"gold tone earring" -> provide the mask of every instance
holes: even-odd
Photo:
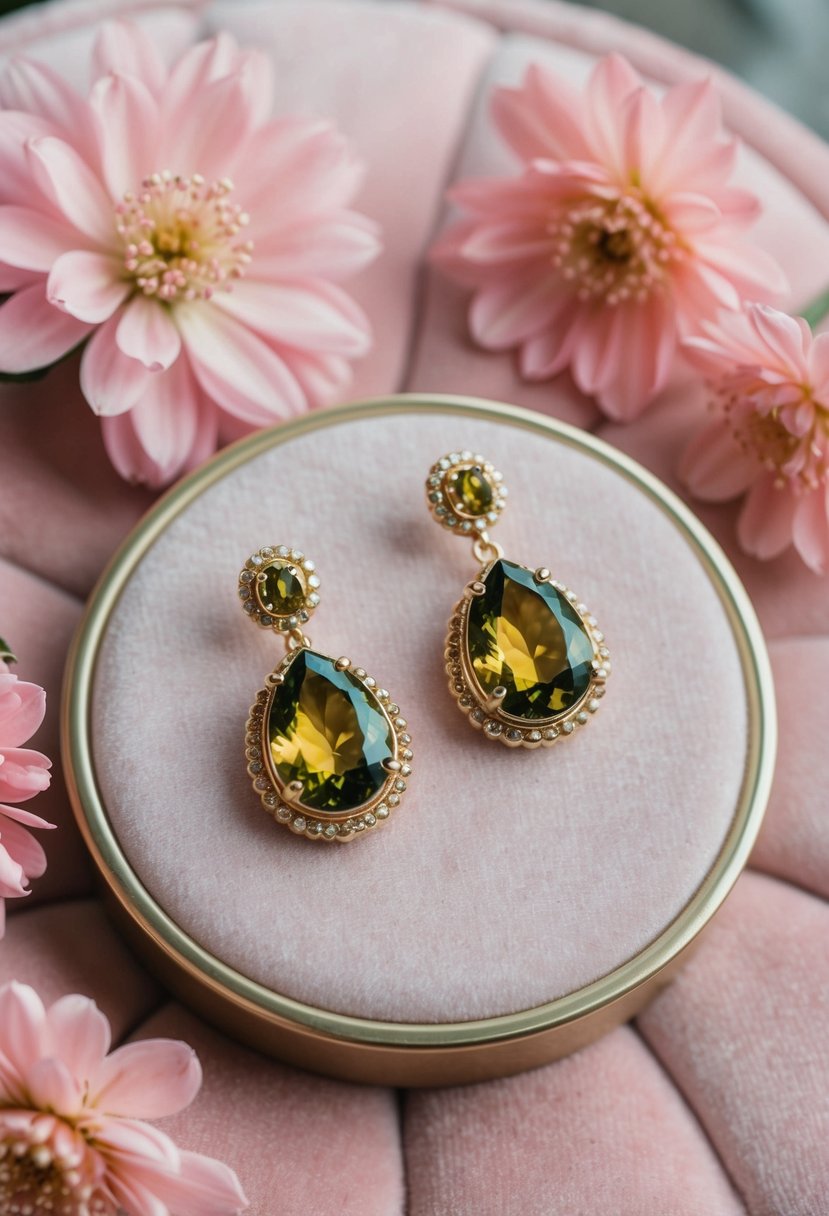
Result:
[[[445,652],[449,688],[458,705],[476,729],[510,747],[538,748],[570,736],[598,710],[612,666],[604,636],[584,603],[544,567],[533,569],[505,559],[502,547],[490,538],[488,529],[497,522],[506,505],[507,491],[500,473],[480,455],[465,451],[448,453],[433,465],[426,480],[427,504],[434,519],[446,529],[469,539],[481,570],[467,586],[450,619]]]
[[[399,707],[366,671],[344,657],[335,660],[313,649],[303,629],[320,600],[315,564],[300,551],[283,546],[264,546],[248,558],[238,577],[238,594],[246,614],[261,627],[280,634],[286,642],[287,653],[274,667],[251,709],[246,728],[246,755],[254,789],[268,813],[299,836],[325,841],[348,841],[382,824],[402,801],[411,771],[411,738]]]

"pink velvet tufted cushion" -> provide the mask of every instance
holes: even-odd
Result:
[[[752,864],[765,873],[745,875],[689,967],[638,1021],[571,1059],[505,1083],[407,1096],[328,1082],[253,1056],[172,1006],[126,951],[89,895],[91,881],[58,778],[45,811],[62,826],[47,842],[51,866],[28,905],[14,910],[0,953],[0,974],[35,982],[46,997],[77,990],[96,995],[120,1034],[176,1033],[192,1041],[206,1061],[206,1086],[193,1108],[167,1124],[185,1146],[222,1156],[238,1168],[256,1216],[315,1213],[564,1216],[658,1213],[673,1216],[821,1216],[827,1209],[829,1171],[827,910],[829,843],[825,738],[828,587],[788,557],[763,567],[736,552],[732,507],[702,512],[740,569],[772,641],[782,727],[779,767],[770,810]],[[424,247],[442,218],[441,194],[448,179],[504,164],[481,102],[487,78],[516,73],[526,58],[544,54],[578,77],[593,55],[617,48],[663,84],[709,69],[691,56],[597,12],[544,0],[432,5],[231,2],[167,8],[112,1],[48,6],[0,24],[0,51],[25,46],[82,79],[95,22],[105,12],[142,10],[142,18],[173,54],[176,40],[222,24],[274,51],[280,71],[279,107],[333,113],[371,158],[362,208],[384,222],[387,254],[362,280],[361,295],[382,338],[354,388],[361,396],[404,388],[470,392],[505,398],[594,427],[597,414],[564,379],[546,387],[521,384],[507,356],[483,356],[466,342],[462,296],[430,273],[417,294]],[[38,744],[55,756],[58,684],[67,642],[84,597],[106,558],[150,500],[118,482],[106,465],[96,428],[75,387],[77,369],[69,363],[40,385],[0,393],[0,620],[22,658],[21,675],[48,683],[51,711]],[[728,122],[747,142],[743,171],[765,194],[764,236],[790,273],[794,305],[826,284],[828,154],[818,140],[737,82],[712,68],[723,91]],[[626,430],[602,425],[600,432],[670,480],[678,430],[688,427],[696,390],[688,383],[670,391],[641,422]]]

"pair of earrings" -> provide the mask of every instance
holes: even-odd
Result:
[[[303,629],[320,600],[314,563],[301,552],[286,546],[265,546],[248,558],[239,576],[238,594],[250,619],[286,638],[286,654],[269,675],[251,710],[246,729],[248,772],[266,810],[295,833],[312,839],[348,841],[386,821],[405,795],[414,759],[407,721],[387,691],[345,656],[335,660],[314,650]],[[543,566],[534,570],[504,558],[501,546],[488,535],[504,508],[507,492],[500,473],[480,455],[465,451],[448,453],[432,466],[426,482],[427,503],[435,520],[448,530],[470,539],[480,569],[451,614],[444,657],[451,693],[473,726],[511,748],[547,746],[574,733],[598,709],[610,670],[609,655],[597,623],[584,604]]]

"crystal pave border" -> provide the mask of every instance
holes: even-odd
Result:
[[[448,625],[444,654],[449,690],[461,711],[475,728],[482,731],[485,737],[499,741],[510,748],[523,747],[531,749],[551,746],[560,739],[570,737],[579,726],[585,725],[599,708],[611,670],[610,653],[596,619],[575,593],[553,578],[549,570],[542,568],[536,570],[534,576],[537,583],[548,583],[565,597],[578,615],[593,646],[592,674],[587,689],[568,710],[545,719],[534,720],[532,725],[489,704],[475,677],[467,642],[467,619],[477,584],[481,586],[498,558],[483,567],[475,580],[468,584],[463,598],[456,604]]]
[[[301,836],[315,840],[347,842],[383,824],[400,805],[406,792],[412,769],[413,754],[407,720],[400,714],[400,708],[366,671],[343,657],[335,662],[338,670],[348,670],[376,700],[380,710],[390,725],[394,744],[394,754],[387,779],[377,793],[359,808],[345,812],[322,813],[287,799],[285,785],[270,762],[266,725],[271,701],[290,665],[300,652],[311,648],[299,646],[289,651],[267,678],[267,686],[258,692],[247,721],[245,741],[248,774],[264,809],[279,823]]]

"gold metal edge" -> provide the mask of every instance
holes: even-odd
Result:
[[[722,549],[685,504],[646,469],[586,431],[512,405],[467,397],[415,393],[372,399],[317,412],[242,439],[168,491],[123,542],[98,580],[72,644],[66,666],[61,716],[62,753],[69,794],[79,826],[109,891],[140,932],[186,975],[226,1001],[279,1025],[295,1025],[300,1033],[334,1037],[357,1048],[422,1049],[430,1056],[438,1049],[469,1049],[551,1031],[588,1017],[601,1022],[612,1006],[632,1012],[637,988],[654,986],[710,920],[742,871],[759,829],[771,786],[777,735],[772,676],[764,640],[753,606]],[[485,421],[507,422],[576,447],[618,471],[655,501],[677,525],[711,577],[729,619],[741,661],[747,697],[749,732],[746,772],[731,827],[706,877],[679,915],[637,955],[585,987],[537,1007],[493,1018],[442,1024],[411,1024],[372,1020],[322,1010],[272,992],[222,963],[181,931],[137,879],[114,836],[97,787],[89,743],[91,689],[98,648],[108,619],[130,574],[171,520],[208,486],[261,452],[326,426],[406,413],[452,413]]]

